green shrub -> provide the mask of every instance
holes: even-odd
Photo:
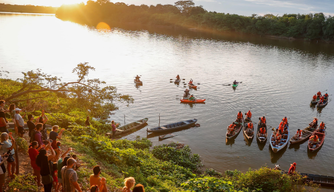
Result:
[[[204,191],[211,192],[221,192],[226,191],[235,192],[237,191],[232,183],[232,181],[220,179],[215,177],[209,177],[205,176],[207,177],[202,177],[191,179],[181,185],[184,189],[191,191],[200,192]]]
[[[14,179],[9,183],[9,190],[10,192],[19,191],[34,192],[38,191],[38,186],[37,188],[36,182],[33,175],[29,173],[30,174],[20,175],[16,175]]]
[[[27,155],[28,151],[28,146],[29,148],[27,141],[24,139],[20,137],[16,137],[18,138],[15,138],[15,141],[17,145],[18,149],[26,153]]]

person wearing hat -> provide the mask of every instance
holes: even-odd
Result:
[[[15,113],[14,118],[17,126],[18,128],[18,133],[20,137],[23,137],[24,131],[24,121],[21,115],[19,114],[22,109],[18,108],[16,108],[14,109]]]
[[[296,168],[296,164],[294,161],[293,165],[292,163],[289,169],[288,174],[289,175],[291,175],[295,173]]]

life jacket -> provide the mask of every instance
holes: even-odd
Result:
[[[317,140],[319,139],[317,135],[314,136],[312,136],[311,139],[313,142],[319,141]]]
[[[253,117],[252,116],[252,114],[250,110],[246,113],[246,116],[249,118]]]
[[[299,135],[299,138],[302,134],[302,130],[298,130],[300,131],[297,130],[298,137]]]
[[[319,129],[324,129],[325,125],[322,121],[319,126]]]
[[[247,128],[253,129],[253,123],[248,123],[247,126]]]
[[[319,96],[321,96],[321,92],[320,91],[316,94]]]
[[[328,96],[327,92],[324,96],[325,97],[327,98]]]
[[[193,81],[191,80],[190,79],[189,84],[193,84]]]
[[[315,94],[313,97],[313,100],[316,100],[317,98],[317,96]]]
[[[313,124],[316,125],[318,121],[316,117],[313,121]]]
[[[235,127],[235,124],[230,124],[228,128],[230,131],[233,131]]]
[[[278,128],[282,133],[284,131],[284,127],[285,125],[283,121],[279,124],[279,128]]]
[[[295,171],[296,167],[293,163],[289,169],[288,174],[291,174]]]
[[[260,127],[260,132],[261,134],[265,134],[266,132],[265,128],[263,126],[261,129]]]
[[[261,117],[261,123],[266,124],[266,118],[265,117]]]
[[[281,139],[281,136],[278,132],[276,135],[276,139],[279,140]]]
[[[242,119],[243,117],[242,113],[239,112],[237,115],[238,120],[239,119]]]
[[[288,122],[286,117],[285,117],[281,120],[285,123],[283,124],[287,124],[287,122]]]

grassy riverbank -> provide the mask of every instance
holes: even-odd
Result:
[[[43,6],[25,5],[16,5],[0,3],[0,12],[14,12],[31,13],[50,13],[54,14],[58,8],[59,7],[49,7]]]

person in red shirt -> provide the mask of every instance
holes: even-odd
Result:
[[[310,128],[315,128],[313,129],[317,128],[318,124],[318,119],[315,117],[311,123],[309,124]]]
[[[263,126],[267,125],[266,124],[266,120],[265,116],[261,117],[260,118],[260,122],[262,125]]]
[[[294,161],[293,165],[292,163],[289,169],[288,174],[289,175],[291,175],[295,173],[296,168],[296,164]]]
[[[247,124],[247,133],[248,135],[252,135],[254,131],[253,129],[254,127],[253,128],[253,123],[251,122]]]
[[[321,92],[319,91],[317,94],[318,98],[319,97],[321,96]]]
[[[280,123],[278,129],[281,135],[282,133],[283,135],[284,129],[284,127],[285,125],[283,121],[281,122]]]
[[[233,123],[229,125],[228,130],[228,135],[229,135],[233,134],[235,126],[237,126]]]
[[[318,132],[323,132],[321,133],[325,132],[325,125],[322,121],[319,126]]]
[[[252,114],[250,110],[246,113],[247,120],[251,120]]]
[[[294,137],[296,139],[300,139],[302,136],[302,130],[298,129]]]
[[[317,98],[317,96],[315,94],[313,97],[314,102]]]
[[[44,144],[39,146],[38,148],[38,143],[37,141],[33,141],[28,151],[30,159],[31,159],[31,165],[34,171],[34,173],[33,173],[36,177],[36,181],[38,186],[42,186],[42,184],[40,180],[40,168],[41,167],[37,166],[36,162],[36,158],[39,153],[39,151],[43,146],[44,148]]]

